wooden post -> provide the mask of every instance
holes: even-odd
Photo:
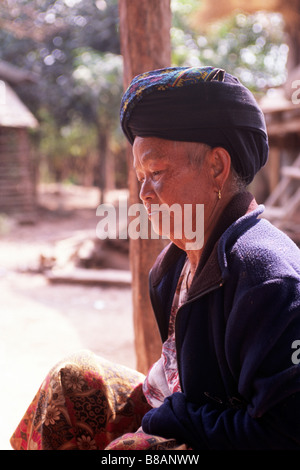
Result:
[[[124,89],[126,89],[133,77],[145,71],[166,67],[170,65],[171,55],[170,34],[171,18],[170,0],[123,0],[119,0],[121,50],[124,62]],[[148,278],[149,271],[159,253],[165,244],[162,240],[148,240],[139,239],[130,241],[130,256],[132,275],[133,307],[133,316],[135,336],[135,346],[137,361],[137,369],[146,374],[150,367],[158,358],[161,352],[161,342],[151,306],[149,297]],[[138,194],[139,190],[135,173],[132,166],[132,152],[131,147],[128,143],[129,191],[130,196],[129,205],[140,202]]]

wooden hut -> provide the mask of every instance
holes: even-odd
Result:
[[[264,201],[266,207],[265,216],[281,229],[288,233],[295,242],[300,244],[300,98],[300,90],[291,87],[288,82],[285,88],[275,90],[261,101],[261,105],[265,116],[268,131],[270,150],[268,163],[261,173],[266,175],[268,192]]]
[[[34,216],[36,204],[36,189],[35,164],[33,155],[30,144],[29,133],[29,129],[37,127],[38,124],[36,119],[5,80],[1,80],[0,74],[0,213],[16,216],[22,222],[30,222]]]

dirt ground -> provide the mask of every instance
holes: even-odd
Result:
[[[45,186],[39,189],[39,202],[40,206],[37,219],[34,224],[21,225],[13,218],[1,215],[0,220],[0,278],[1,300],[0,331],[0,365],[2,378],[0,387],[1,407],[0,450],[11,450],[9,439],[11,435],[46,374],[55,363],[70,353],[83,349],[89,349],[101,356],[133,368],[135,367],[134,338],[132,320],[132,304],[130,283],[121,288],[115,285],[90,285],[49,282],[45,272],[41,268],[41,257],[47,260],[56,255],[58,246],[60,246],[60,256],[65,263],[69,258],[72,245],[68,244],[69,240],[83,240],[94,236],[97,224],[96,210],[99,199],[98,191],[92,188]],[[119,197],[120,193],[110,193],[109,198]],[[121,267],[126,274],[126,265]]]

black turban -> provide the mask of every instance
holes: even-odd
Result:
[[[222,146],[230,153],[233,168],[244,180],[248,184],[252,181],[255,175],[266,162],[268,155],[268,141],[265,122],[263,114],[251,92],[234,77],[221,69],[210,67],[169,67],[140,74],[133,79],[123,97],[121,107],[121,126],[128,140],[132,145],[136,136],[145,137],[149,136],[158,137],[169,140],[204,143],[212,147]]]

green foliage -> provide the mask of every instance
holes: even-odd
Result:
[[[20,0],[14,1],[4,0],[0,20],[0,58],[19,67],[36,73],[40,77],[36,84],[24,83],[14,87],[21,98],[39,120],[40,126],[38,133],[39,150],[42,157],[42,174],[56,179],[65,178],[68,171],[72,173],[82,165],[77,177],[71,176],[71,180],[82,180],[82,172],[90,172],[96,165],[94,161],[96,153],[100,159],[99,134],[110,134],[112,140],[116,136],[124,143],[123,136],[115,130],[119,127],[119,109],[122,91],[122,61],[120,57],[118,4],[118,0],[31,0]],[[118,158],[122,158],[120,153],[118,149]]]
[[[111,53],[100,53],[88,48],[76,50],[76,57],[74,61],[73,78],[75,86],[74,92],[80,97],[85,97],[94,112],[94,119],[107,127],[114,127],[116,119],[118,115],[123,89],[122,75],[123,63],[121,56]]]
[[[74,119],[67,125],[58,128],[56,122],[46,109],[41,109],[38,116],[40,120],[39,136],[40,170],[41,180],[70,181],[77,184],[93,183],[93,170],[96,165],[97,159],[97,153],[96,151],[98,144],[97,128],[82,121],[80,117]]]
[[[208,65],[220,67],[236,76],[247,86],[254,91],[258,92],[270,87],[280,86],[286,80],[286,64],[288,48],[285,43],[284,26],[283,20],[280,14],[259,12],[252,15],[247,15],[241,12],[237,13],[226,19],[218,22],[203,30],[192,28],[188,17],[177,18],[178,14],[175,8],[176,20],[171,30],[172,46],[172,63],[179,65],[199,66]],[[177,5],[181,0],[172,0]]]
[[[79,52],[85,49],[101,53],[109,53],[118,54],[120,50],[118,28],[118,0],[99,0],[95,1],[87,0],[18,0],[13,2],[14,8],[10,7],[11,2],[6,0],[2,8],[0,38],[0,58],[20,67],[37,73],[41,79],[34,86],[21,84],[17,90],[20,96],[31,110],[36,114],[41,105],[51,113],[59,125],[64,125],[73,119],[74,112],[82,115],[84,120],[93,117],[93,110],[89,109],[87,101],[78,99],[79,89],[76,85],[73,74]]]

